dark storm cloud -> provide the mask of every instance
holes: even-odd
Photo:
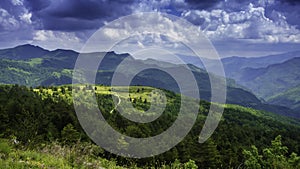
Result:
[[[189,8],[194,9],[206,9],[214,7],[214,6],[220,2],[219,0],[186,0],[185,2],[187,3]]]
[[[54,4],[50,10],[49,9],[49,14],[56,17],[67,17],[83,19],[92,19],[105,18],[113,16],[118,16],[126,14],[131,12],[130,8],[129,8],[132,1],[109,1],[81,0],[73,1],[75,0],[66,0],[62,2]]]
[[[300,1],[298,0],[288,0],[286,1],[281,1],[274,6],[273,9],[267,8],[269,14],[271,12],[269,11],[276,10],[282,12],[286,17],[287,18],[287,22],[293,25],[296,25],[299,30],[300,28],[300,9]]]
[[[25,9],[32,13],[32,24],[35,29],[47,30],[76,31],[90,29],[98,29],[104,22],[108,22],[118,18],[118,17],[130,14],[136,8],[139,3],[150,4],[163,4],[163,1],[146,1],[141,0],[137,1],[131,0],[24,0]],[[281,12],[285,15],[288,23],[295,25],[299,28],[300,24],[299,20],[300,14],[299,8],[300,6],[300,1],[287,0],[275,1],[275,3],[271,3],[267,1],[247,0],[249,1],[241,0],[229,0],[225,1],[215,0],[185,0],[185,2],[174,1],[170,0],[169,5],[165,5],[159,8],[160,11],[164,11],[176,15],[180,15],[182,11],[191,10],[204,10],[221,9],[228,12],[231,12],[243,10],[251,3],[257,6],[263,6],[265,9],[266,16],[272,18],[276,19],[273,10]],[[16,14],[17,17],[22,11],[21,7],[13,6],[10,0],[2,0],[0,3],[2,8],[6,9],[8,12]],[[189,20],[198,26],[204,23],[203,19],[199,19],[194,19]]]
[[[136,5],[140,3],[151,3],[151,1],[147,1],[139,0],[141,1],[127,0],[64,0],[60,1],[56,0],[25,0],[24,4],[28,10],[32,13],[32,20],[35,28],[38,29],[52,30],[69,31],[75,31],[89,29],[97,29],[104,24],[102,22],[108,22],[121,16],[131,14]],[[171,14],[179,14],[181,11],[191,9],[205,9],[212,8],[220,2],[219,0],[186,0],[183,5],[171,0],[169,5],[165,6],[167,8],[172,8]],[[152,2],[157,4],[161,3],[160,0],[152,1]],[[162,8],[159,10],[164,11],[164,9]],[[173,12],[177,10],[179,12]]]
[[[24,5],[32,12],[36,12],[44,9],[51,5],[51,1],[49,0],[25,0]]]
[[[131,13],[131,6],[134,1],[127,1],[123,0],[113,1],[105,0],[107,1],[85,0],[68,0],[58,1],[54,0],[50,1],[34,0],[29,0],[25,3],[27,7],[33,15],[32,19],[36,22],[40,23],[38,29],[55,30],[59,30],[68,31],[90,29],[96,29],[100,27],[106,21],[110,21],[117,18]]]
[[[102,20],[90,20],[70,18],[66,18],[50,17],[46,17],[46,19],[41,22],[43,22],[43,26],[42,29],[48,30],[52,30],[71,31],[77,31],[89,29],[95,29],[100,28],[98,27],[102,25]]]
[[[284,2],[290,3],[292,5],[297,5],[298,4],[299,6],[300,2],[299,0],[286,0],[282,2]]]

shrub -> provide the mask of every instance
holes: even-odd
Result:
[[[7,141],[5,140],[0,140],[0,158],[3,158],[1,157],[6,158],[7,158],[11,151],[11,147]]]

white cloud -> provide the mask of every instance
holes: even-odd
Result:
[[[32,22],[31,20],[32,14],[32,13],[25,12],[27,13],[22,14],[20,17],[21,20],[29,24],[33,23]]]
[[[14,17],[15,16],[10,15],[7,10],[3,9],[0,8],[0,27],[2,27],[2,29],[7,30],[15,30],[19,28],[20,26],[18,22]]]
[[[36,32],[34,37],[33,40],[40,41],[45,41],[49,38],[46,37],[49,37],[50,34],[50,37],[53,37],[53,32],[51,31],[47,32],[43,30],[38,31]]]
[[[163,9],[171,3],[171,1],[169,0],[163,0],[159,1],[153,0],[149,0],[147,1],[140,1],[136,6],[135,4],[133,8],[131,9],[133,9],[133,13],[146,12],[161,11],[161,9]]]
[[[80,50],[81,46],[82,48],[82,43],[80,39],[77,37],[75,33],[69,32],[54,31],[46,30],[37,30],[39,31],[35,31],[32,44],[37,44],[44,47],[48,49],[54,49],[58,48],[67,49],[71,49]]]
[[[140,1],[132,6],[132,13],[147,12],[155,12],[159,11],[160,12],[164,12],[168,13],[174,11],[169,7],[171,6],[177,10],[182,10],[188,6],[188,4],[184,1],[186,0],[143,0],[145,1]]]
[[[43,30],[39,30],[35,32],[35,36],[34,36],[33,40],[40,41],[50,41],[65,42],[70,41],[74,42],[78,42],[81,40],[73,33],[63,32],[57,31]]]
[[[105,50],[110,51],[112,50],[121,53],[127,52],[130,53],[135,53],[136,51],[143,50],[151,48],[159,49],[163,49],[177,53],[182,53],[194,55],[185,45],[188,45],[192,43],[199,45],[195,48],[203,47],[204,49],[207,44],[207,39],[203,36],[201,36],[201,31],[195,26],[178,17],[174,17],[160,13],[140,13],[123,18],[121,22],[117,21],[112,22],[106,25],[97,32],[89,40],[89,45],[81,52],[101,51]],[[205,53],[205,50],[201,51]]]
[[[102,31],[105,31],[103,32],[106,37],[112,39],[117,39],[121,37],[129,35],[128,31],[126,29],[112,28],[106,28]]]
[[[271,5],[275,3],[275,0],[258,0],[258,4],[262,6],[264,6]]]
[[[281,42],[285,42],[300,43],[300,31],[294,26],[288,24],[284,15],[277,11],[273,10],[272,14],[274,19],[273,20],[265,16],[265,8],[260,6],[256,7],[250,3],[246,9],[239,11],[232,12],[228,12],[219,9],[215,9],[210,11],[202,10],[191,10],[183,12],[182,16],[188,19],[193,22],[199,22],[202,29],[206,34],[210,38],[215,40],[228,39],[251,39],[268,42],[274,43]],[[270,1],[261,1],[260,3],[265,5],[267,3],[275,3],[269,0]]]
[[[11,1],[13,5],[18,6],[24,5],[23,4],[23,0],[13,0]]]
[[[158,46],[162,44],[167,40],[171,40],[169,39],[162,40],[161,34],[166,36],[170,38],[174,41],[186,41],[188,38],[193,39],[193,32],[190,32],[190,27],[182,27],[182,25],[178,25],[178,22],[174,22],[169,18],[166,17],[161,14],[155,14],[151,15],[145,14],[140,13],[126,18],[126,21],[122,22],[111,23],[102,29],[101,35],[99,35],[99,39],[112,40],[112,41],[116,40],[117,41],[124,38],[128,37],[135,36],[135,39],[144,45],[147,45],[144,43],[154,43]],[[184,33],[177,30],[180,29],[187,29]]]

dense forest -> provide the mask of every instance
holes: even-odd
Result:
[[[201,145],[198,141],[200,133],[211,103],[201,100],[199,113],[195,125],[186,137],[177,146],[162,154],[150,158],[138,159],[121,157],[110,153],[94,144],[84,132],[76,116],[72,99],[72,90],[96,92],[99,108],[110,125],[121,133],[130,136],[140,138],[152,136],[160,133],[167,129],[176,120],[180,102],[181,96],[172,92],[164,90],[167,100],[166,109],[160,117],[151,123],[135,123],[121,116],[115,109],[110,87],[102,86],[61,86],[56,86],[31,88],[17,85],[0,85],[0,131],[1,135],[0,146],[0,168],[74,168],[97,168],[101,167],[112,168],[139,168],[155,167],[171,168],[300,168],[300,157],[296,154],[300,154],[300,122],[297,120],[267,112],[234,105],[223,105],[225,108],[221,122],[211,138]],[[149,99],[149,93],[155,88],[140,86],[131,86],[130,91],[130,97],[128,98],[136,109],[147,110],[153,100],[159,102],[160,98],[154,99]]]

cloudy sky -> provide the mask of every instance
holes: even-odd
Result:
[[[240,56],[258,56],[285,52],[289,51],[300,50],[300,2],[291,0],[200,0],[107,0],[0,0],[0,48],[5,48],[27,43],[38,45],[51,50],[58,48],[73,49],[79,51],[92,34],[100,28],[114,20],[126,15],[157,11],[158,12],[171,14],[185,19],[200,28],[209,39],[222,57],[237,55]]]

